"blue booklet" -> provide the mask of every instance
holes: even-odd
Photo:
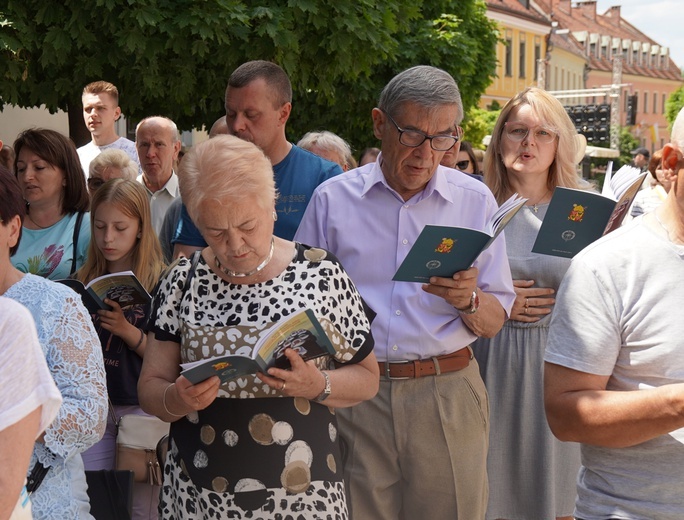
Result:
[[[532,252],[559,257],[571,258],[588,245],[621,225],[647,173],[630,166],[624,166],[613,176],[609,165],[601,194],[591,191],[557,187],[552,198],[532,249]]]
[[[194,384],[201,382],[215,375],[219,376],[222,384],[233,379],[260,372],[264,373],[271,367],[288,369],[292,366],[283,352],[289,347],[299,353],[305,361],[326,355],[334,355],[336,351],[332,343],[312,310],[304,309],[275,324],[261,334],[252,351],[251,355],[233,354],[218,356],[189,363],[181,364],[181,374]]]
[[[485,230],[478,230],[457,227],[426,225],[419,235],[406,257],[391,280],[424,283],[428,283],[431,276],[451,278],[456,272],[468,269],[474,262],[483,250],[489,246],[525,203],[528,200],[515,194],[503,203],[487,224]]]

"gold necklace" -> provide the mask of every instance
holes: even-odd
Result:
[[[274,239],[272,236],[270,249],[269,253],[265,259],[254,269],[248,272],[244,273],[233,271],[221,265],[219,259],[215,255],[215,262],[216,266],[221,272],[230,277],[235,278],[245,278],[253,275],[263,270],[268,264],[271,260],[273,256],[274,252]]]
[[[528,204],[527,206],[532,208],[531,209],[535,212],[533,213],[538,213],[538,209],[539,209],[538,205],[546,196],[549,192],[548,187],[547,189],[543,194],[537,201],[532,204]]]

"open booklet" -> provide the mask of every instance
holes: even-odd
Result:
[[[84,304],[90,313],[94,313],[100,310],[111,310],[111,307],[104,302],[105,298],[115,301],[123,308],[138,304],[148,304],[152,298],[131,270],[104,275],[94,279],[86,285],[76,279],[61,279],[55,281],[66,285],[81,295]]]
[[[488,247],[526,202],[527,198],[522,198],[516,193],[503,203],[487,223],[484,230],[475,230],[466,228],[443,226],[426,225],[392,279],[396,281],[403,281],[428,283],[431,276],[444,277],[451,277],[457,272],[468,269],[474,262],[483,250]]]
[[[643,172],[639,169],[631,166],[623,166],[612,176],[612,161],[608,166],[601,194],[586,190],[580,190],[561,187],[556,188],[534,245],[532,251],[541,254],[571,258],[589,244],[620,226],[626,215],[648,172]]]
[[[223,383],[242,376],[263,372],[272,367],[288,369],[292,366],[283,352],[289,347],[299,353],[305,361],[329,354],[334,355],[336,351],[332,343],[312,310],[304,309],[275,324],[263,332],[253,348],[250,356],[238,354],[223,355],[188,363],[181,364],[182,375],[195,384],[217,375]]]

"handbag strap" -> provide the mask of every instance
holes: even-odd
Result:
[[[83,220],[84,212],[78,211],[77,216],[76,223],[75,223],[72,241],[73,245],[72,254],[72,263],[70,272],[70,276],[74,274],[76,270],[77,260],[77,254],[78,242],[82,220]]]
[[[114,410],[114,406],[108,394],[107,398],[108,402],[108,409],[110,416],[112,419],[116,428],[118,429],[120,420],[116,415]]]

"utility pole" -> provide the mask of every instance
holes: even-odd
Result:
[[[547,60],[540,58],[537,61],[537,87],[541,89],[546,90],[546,76]]]
[[[610,95],[611,99],[610,143],[610,148],[614,150],[619,150],[619,133],[621,108],[622,60],[622,56],[613,56],[613,75]]]

